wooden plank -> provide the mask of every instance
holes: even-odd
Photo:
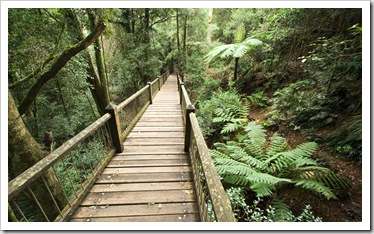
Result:
[[[136,167],[153,167],[174,166],[190,166],[190,161],[186,158],[184,159],[167,159],[159,160],[161,159],[133,160],[114,160],[110,162],[107,166],[109,168],[115,167],[119,168]]]
[[[96,184],[92,187],[91,192],[120,192],[143,191],[172,190],[185,189],[189,190],[194,188],[194,186],[192,182],[161,182],[157,183],[143,183],[121,184]]]
[[[180,214],[176,215],[172,215],[165,214],[161,215],[143,216],[121,217],[113,217],[93,218],[91,217],[87,219],[88,218],[78,218],[72,219],[69,221],[74,222],[199,222],[200,220],[199,214],[194,214],[182,215]]]
[[[148,141],[146,142],[124,142],[123,145],[126,146],[172,146],[179,146],[184,145],[183,143],[179,142],[162,142],[152,141]],[[166,140],[164,139],[163,139],[164,141]]]
[[[175,138],[164,138],[148,137],[144,137],[142,138],[127,138],[123,144],[125,145],[138,144],[145,144],[145,145],[149,143],[152,144],[163,144],[167,145],[172,144],[182,144],[184,143],[184,139],[183,137]]]
[[[182,117],[180,120],[171,122],[171,121],[166,122],[146,121],[139,121],[136,125],[136,127],[183,127]]]
[[[192,172],[191,167],[187,166],[170,166],[166,167],[144,167],[136,168],[138,167],[130,168],[105,168],[102,174],[104,175],[107,174],[113,175],[122,174],[129,174],[148,173],[162,173],[177,172],[181,173],[182,172]]]
[[[96,217],[126,217],[139,216],[162,215],[168,215],[172,214],[176,215],[193,214],[198,214],[197,203],[174,203],[172,204],[162,204],[162,208],[159,208],[158,204],[152,205],[129,205],[101,207],[96,207],[96,209],[88,207],[81,207],[77,209],[77,211],[72,218],[84,218],[88,219]]]
[[[179,147],[177,150],[177,148],[173,149],[152,149],[155,150],[151,153],[156,154],[176,154],[184,152],[183,147]],[[124,150],[124,153],[128,153],[133,155],[137,155],[144,154],[142,155],[149,153],[148,151],[152,148],[148,148],[146,152],[143,148],[147,146],[143,146],[136,149]]]
[[[112,161],[125,160],[157,160],[176,159],[188,159],[189,157],[185,154],[184,153],[178,154],[154,154],[150,153],[146,154],[134,154],[122,153],[121,155],[119,154],[115,154],[117,155],[112,158]]]
[[[132,131],[133,132],[182,132],[184,131],[184,127],[180,126],[181,127],[139,127],[135,126]]]
[[[175,122],[182,121],[183,123],[183,119],[182,115],[178,117],[168,117],[170,116],[162,117],[163,116],[148,117],[143,115],[139,122],[170,122]]]
[[[150,138],[148,137],[157,138],[169,138],[184,137],[184,133],[182,132],[131,132],[127,138],[143,138],[145,137]]]
[[[146,115],[170,115],[168,116],[172,115],[170,116],[175,115],[181,115],[182,113],[181,109],[180,111],[172,111],[166,112],[161,110],[159,111],[147,111],[143,114]]]
[[[136,152],[140,153],[145,152],[183,152],[184,150],[184,149],[183,145],[145,145],[141,146],[133,145],[130,146],[128,145],[124,147],[124,151],[122,152]]]
[[[178,173],[174,172],[170,172],[168,173],[149,173],[127,174],[122,174],[114,175],[102,174],[98,180],[95,182],[98,184],[107,183],[105,184],[120,183],[135,183],[150,182],[154,183],[159,182],[175,182],[188,181],[192,181],[193,177],[192,178],[192,173],[183,173],[183,177],[182,179],[182,175],[179,171]]]
[[[81,206],[91,206],[114,205],[137,204],[168,203],[189,202],[193,202],[197,200],[193,189],[189,189],[181,190],[172,190],[150,191],[145,191],[107,192],[102,192],[88,193],[84,200],[82,201]]]

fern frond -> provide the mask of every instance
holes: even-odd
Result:
[[[308,142],[300,145],[294,149],[284,152],[278,153],[271,157],[266,160],[265,163],[270,165],[273,164],[277,170],[277,171],[281,171],[285,169],[286,168],[291,167],[294,163],[296,161],[301,158],[309,158],[316,150],[318,146],[316,143],[312,142]]]
[[[244,130],[246,131],[248,135],[251,142],[256,145],[261,146],[265,143],[266,137],[265,131],[262,126],[258,124],[255,122],[252,122],[248,123]]]
[[[214,159],[213,159],[216,166],[216,167],[221,166],[231,166],[246,167],[247,165],[243,163],[241,163],[229,158],[216,158]]]
[[[285,138],[278,135],[274,135],[270,138],[270,142],[266,150],[266,157],[269,158],[272,156],[273,156],[278,153],[283,152],[287,149],[288,145],[286,140]]]
[[[247,46],[250,46],[252,48],[263,45],[263,42],[260,40],[253,38],[248,38],[241,43]]]
[[[217,57],[223,52],[227,50],[229,50],[233,51],[233,44],[227,44],[229,45],[224,45],[218,46],[212,49],[208,54],[204,56],[204,59],[206,63],[210,63],[211,61]]]
[[[223,51],[219,57],[224,59],[225,58],[229,57],[233,55],[236,48],[236,45],[234,44],[228,44],[226,48],[227,49]]]
[[[229,142],[226,148],[228,153],[231,158],[240,162],[242,162],[253,167],[254,168],[262,170],[265,166],[265,164],[261,161],[247,154],[247,152],[242,148]]]
[[[236,46],[235,47],[233,51],[233,54],[232,54],[234,58],[240,58],[244,56],[244,54],[246,54],[249,49],[248,45],[240,44]]]
[[[249,188],[255,192],[256,192],[257,197],[271,196],[274,193],[271,191],[275,190],[275,186],[270,184],[264,183],[253,183]]]
[[[295,180],[295,185],[298,186],[302,187],[302,188],[316,192],[322,195],[327,199],[337,199],[335,195],[331,190],[331,189],[326,186],[322,183],[314,180]]]
[[[244,40],[246,31],[244,23],[241,23],[236,30],[235,35],[234,42],[237,44],[241,43]]]
[[[235,175],[227,175],[223,177],[223,181],[227,183],[236,185],[246,187],[250,182],[246,177]]]
[[[223,134],[231,133],[236,131],[237,130],[241,127],[241,123],[239,122],[234,122],[232,123],[227,123],[222,129],[220,133]]]
[[[271,205],[274,209],[273,221],[276,222],[285,222],[289,221],[286,219],[288,218],[291,211],[289,207],[283,200],[279,199],[274,199]]]
[[[284,178],[279,178],[266,173],[257,172],[249,175],[247,178],[249,181],[259,183],[265,183],[269,184],[274,185],[280,182],[284,182],[291,183],[292,181],[292,180]]]

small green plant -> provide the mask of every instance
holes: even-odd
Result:
[[[253,106],[253,104],[255,104],[261,107],[265,107],[268,106],[269,100],[269,98],[265,95],[263,91],[259,91],[261,92],[257,92],[247,97]]]
[[[255,222],[322,222],[322,218],[313,216],[312,208],[308,203],[300,214],[301,215],[295,216],[289,208],[283,201],[278,199],[274,200],[272,204],[268,208],[262,209],[258,206],[263,202],[263,199],[258,197],[254,200],[252,204],[248,205],[245,200],[245,190],[241,187],[230,187],[226,192],[230,200],[235,216],[238,221]]]
[[[235,130],[236,128],[230,130],[228,125],[224,131],[223,128],[228,123],[240,122],[245,118],[244,116],[248,109],[248,105],[243,97],[235,91],[229,90],[231,91],[219,91],[214,93],[210,99],[203,101],[198,103],[199,108],[197,114],[200,126],[205,137],[213,135],[222,131],[229,133]]]

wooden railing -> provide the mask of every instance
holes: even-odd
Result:
[[[130,97],[118,105],[110,104],[106,109],[106,113],[92,124],[34,165],[8,183],[8,212],[14,221],[67,221],[81,202],[88,191],[92,186],[106,166],[115,152],[123,152],[122,142],[134,126],[161,87],[169,76],[169,72],[166,72]]]
[[[215,169],[213,162],[204,139],[195,114],[195,109],[190,100],[183,82],[177,71],[178,88],[180,95],[180,101],[182,108],[185,125],[185,141],[184,150],[190,154],[194,178],[195,192],[196,190],[201,221],[208,222],[232,222],[236,221],[227,195],[224,190],[218,174]]]

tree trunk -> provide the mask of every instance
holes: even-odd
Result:
[[[8,89],[8,165],[8,170],[9,180],[13,179],[42,159],[44,157],[44,153],[41,147],[32,136],[26,127],[17,109],[13,97]],[[50,220],[54,220],[59,213],[52,199],[49,194],[48,190],[44,185],[44,183],[40,178],[32,184],[31,188]],[[58,204],[62,208],[66,205],[63,190],[56,176],[52,170],[48,170],[45,176],[46,181]]]
[[[61,85],[59,80],[57,79],[56,78],[57,88],[58,86],[59,96],[61,101],[63,105],[64,111],[68,120],[69,124],[71,124],[71,120],[69,112],[67,106],[65,102],[64,95],[63,96]]]
[[[134,15],[134,11],[135,10],[131,9],[131,33],[134,34],[135,32],[135,24]]]
[[[211,34],[212,30],[212,25],[211,27],[213,16],[213,8],[209,8],[208,15],[208,21],[207,36],[207,42],[210,43],[212,42],[212,38]]]
[[[97,109],[101,115],[105,113],[105,109],[108,104],[107,103],[104,98],[102,98],[103,94],[102,93],[102,88],[99,76],[96,71],[93,59],[91,55],[88,51],[85,51],[85,56],[87,60],[88,65],[87,72],[88,76],[86,78],[86,82],[90,84],[89,88],[96,105]],[[77,14],[72,10],[71,10],[73,17],[74,15],[75,26],[79,31],[80,32],[79,37],[78,35],[79,40],[83,40],[84,36],[83,28],[81,24],[81,22]]]
[[[234,77],[233,81],[236,81],[237,79],[238,65],[239,58],[237,57],[235,57],[235,66],[234,73]]]
[[[131,33],[131,13],[130,11],[132,10],[128,9],[125,9],[123,15],[124,15],[125,23],[124,22],[125,28],[127,33]]]
[[[149,24],[150,10],[149,8],[145,8],[144,11],[144,37],[143,41],[145,44],[149,42]]]
[[[178,9],[177,7],[176,12],[176,22],[177,36],[176,34],[177,38],[177,42],[178,54],[177,62],[179,62],[180,51],[180,47],[179,32],[179,18],[178,13],[179,15]]]
[[[94,42],[102,33],[105,30],[106,26],[105,22],[102,20],[100,20],[96,28],[83,40],[79,42],[75,45],[64,51],[51,66],[48,71],[42,74],[34,84],[29,90],[26,95],[22,100],[18,108],[18,110],[21,115],[24,114],[33,102],[43,86],[59,72],[66,64],[70,59],[83,50],[84,50]]]
[[[107,105],[109,105],[110,101],[108,84],[107,79],[104,62],[103,52],[102,46],[99,39],[97,38],[94,43],[94,47],[96,62],[101,88],[100,89],[101,97],[100,95],[101,101],[101,108],[105,109]],[[97,26],[95,24],[96,20],[96,16],[92,10],[89,10],[88,12],[92,27],[93,31]]]

